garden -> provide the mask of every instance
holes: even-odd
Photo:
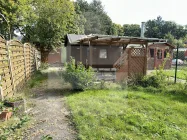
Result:
[[[174,84],[173,81],[168,80],[165,70],[161,69],[157,70],[154,74],[146,76],[138,74],[134,75],[129,80],[116,83],[96,80],[95,73],[91,67],[87,69],[81,63],[76,66],[74,58],[71,61],[65,65],[65,70],[56,71],[42,70],[36,73],[26,86],[21,97],[15,97],[1,103],[1,110],[8,112],[12,112],[11,117],[7,114],[8,121],[1,122],[0,127],[0,138],[4,140],[9,139],[28,139],[32,137],[39,139],[50,139],[63,138],[87,140],[88,139],[137,139],[176,139],[185,140],[187,136],[186,132],[187,130],[187,115],[186,111],[187,105],[187,93],[186,95],[187,82]],[[34,112],[40,112],[39,114],[31,113],[27,113],[23,115],[19,113],[24,108],[11,107],[6,103],[18,101],[21,104],[25,99],[27,102],[27,109],[32,108]],[[47,132],[45,129],[50,127],[54,130],[65,125],[66,127],[64,131],[71,129],[71,134],[62,135],[61,130],[58,129],[56,134]],[[66,115],[65,115],[57,110],[66,109]],[[37,118],[42,115],[42,119]],[[58,81],[54,80],[58,77]],[[53,107],[49,106],[53,103]],[[53,86],[52,88],[48,86]],[[49,114],[50,111],[52,115]],[[37,137],[31,135],[33,134]]]
[[[157,70],[155,74],[149,76],[135,75],[125,83],[104,83],[102,82],[98,85],[93,85],[86,76],[85,71],[81,69],[82,64],[78,65],[76,69],[74,66],[74,59],[66,66],[67,70],[65,74],[66,81],[72,83],[73,87],[79,87],[79,92],[66,96],[66,101],[72,115],[72,120],[78,134],[78,139],[86,140],[87,139],[158,139],[186,139],[187,124],[186,120],[187,116],[186,110],[187,104],[186,83],[182,83],[172,84],[174,83],[167,79],[168,75],[165,74],[165,70],[161,69]],[[81,79],[82,82],[77,82],[80,84],[75,86],[78,77],[82,72],[87,79]],[[86,73],[93,73],[90,69]],[[83,83],[83,87],[79,85]]]

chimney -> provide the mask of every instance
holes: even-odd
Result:
[[[144,38],[145,28],[145,22],[142,22],[141,25],[141,36],[139,37]]]

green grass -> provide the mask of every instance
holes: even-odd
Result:
[[[185,80],[187,75],[187,71],[183,70],[178,70],[177,73],[177,78],[182,79],[184,79]],[[165,74],[168,76],[173,77],[175,76],[175,70],[168,70],[166,72],[165,70]]]
[[[67,96],[67,103],[69,107],[72,112],[73,121],[78,132],[78,139],[87,140],[101,140],[99,139],[108,140],[112,139],[117,140],[131,139],[138,140],[152,139],[176,140],[178,139],[182,140],[187,139],[187,114],[186,110],[187,106],[187,95],[158,94],[145,93],[140,91],[124,91],[102,90],[96,90],[94,91],[87,91],[74,94]]]
[[[32,88],[39,85],[45,80],[47,79],[47,74],[45,73],[39,72],[41,71],[36,71],[35,73],[28,82],[27,84],[28,88]]]

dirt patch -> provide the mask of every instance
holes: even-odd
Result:
[[[67,109],[65,103],[65,99],[63,94],[63,90],[65,86],[62,79],[60,74],[57,70],[57,72],[49,73],[48,75],[48,79],[38,87],[32,89],[32,93],[35,95],[34,98],[29,99],[29,102],[32,102],[35,106],[30,110],[29,115],[30,113],[33,117],[34,121],[32,127],[28,130],[26,131],[24,140],[39,140],[44,136],[49,135],[55,140],[63,140],[68,139],[72,140],[76,138],[76,133],[73,128],[70,124],[70,120],[68,119],[70,115],[70,113]]]

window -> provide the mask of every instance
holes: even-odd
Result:
[[[150,49],[150,56],[151,58],[154,57],[154,49]]]
[[[167,48],[164,52],[164,58],[166,58],[169,52],[169,50]]]
[[[157,52],[157,59],[162,59],[162,50],[159,49]]]
[[[105,49],[100,49],[100,51],[99,58],[103,58],[106,59],[107,57],[107,50]]]

